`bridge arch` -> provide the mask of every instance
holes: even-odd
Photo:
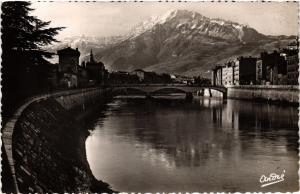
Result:
[[[136,91],[146,95],[147,94],[147,90],[146,92],[143,88],[129,87],[115,87],[117,88],[113,88],[112,91],[113,95],[117,94],[121,94],[123,91],[123,93],[127,93],[129,91]]]
[[[209,89],[209,92],[211,97],[211,93],[210,91],[213,90],[220,92],[223,94],[223,98],[226,98],[227,94],[227,88],[223,87],[213,86],[193,86],[174,84],[146,84],[136,84],[134,85],[125,85],[111,86],[112,88],[113,93],[115,94],[119,91],[124,91],[133,90],[141,92],[142,94],[149,95],[153,94],[158,93],[161,91],[170,90],[184,93],[188,94],[189,93],[194,93],[205,89]]]
[[[216,87],[213,86],[209,87],[202,87],[205,88],[217,91],[222,93],[225,94],[227,93],[227,88],[223,87]]]
[[[148,93],[153,94],[159,94],[161,92],[165,91],[167,93],[177,92],[180,93],[187,93],[190,91],[186,91],[186,90],[182,88],[170,87],[161,87],[163,88],[159,88]]]

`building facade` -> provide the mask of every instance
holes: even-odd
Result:
[[[250,57],[240,57],[236,60],[226,63],[222,66],[217,66],[212,70],[211,81],[212,85],[254,85],[298,85],[299,74],[299,70],[298,41],[297,43],[291,44],[287,47],[278,51],[273,51],[272,53],[264,52],[260,53],[260,58]]]
[[[73,49],[69,47],[62,49],[57,51],[57,53],[59,58],[58,69],[58,81],[60,86],[69,88],[78,86],[78,77],[77,77],[79,61],[80,53],[78,50],[78,48],[74,49]]]
[[[86,69],[89,81],[90,82],[97,84],[103,84],[106,77],[107,72],[103,63],[101,62],[96,62],[94,59],[93,53],[91,49],[90,56],[90,58],[88,62],[85,63],[85,69]]]
[[[294,55],[295,56],[288,56],[287,59],[287,81],[289,85],[297,85],[300,83],[298,82],[299,76],[299,60],[298,56]]]
[[[224,66],[216,66],[212,71],[212,78],[211,82],[215,85],[221,85],[225,86],[234,85],[248,85],[255,84],[256,82],[256,77],[257,71],[256,64],[257,58],[249,57],[241,57],[236,60],[231,61],[227,62]]]
[[[284,58],[286,62],[286,69],[287,67],[286,74],[286,80],[287,84],[292,85],[298,85],[299,73],[299,64],[298,49],[286,49],[282,51],[282,55]]]
[[[269,53],[265,52],[261,53],[261,57],[263,70],[263,79],[266,80],[266,84],[277,85],[279,85],[286,84],[286,80],[287,66],[286,62],[285,57],[282,52],[274,51],[271,53]],[[264,71],[265,68],[265,73]]]
[[[257,58],[251,57],[240,57],[239,59],[238,57],[239,65],[239,85],[249,85],[256,84],[256,64]]]
[[[69,87],[67,88],[76,87],[82,87],[92,85],[96,85],[103,84],[107,81],[108,77],[108,72],[105,68],[104,64],[101,62],[96,62],[93,55],[92,50],[90,54],[90,58],[88,62],[83,62],[79,66],[79,61],[80,53],[77,48],[73,49],[69,47],[57,51],[59,58],[59,62],[57,66],[58,68],[58,82],[60,87]]]
[[[240,83],[240,81],[239,77],[240,79],[239,66],[239,60],[235,60],[234,62],[233,71],[233,85],[239,85]]]
[[[57,51],[58,57],[59,55],[58,71],[62,73],[69,73],[76,74],[77,72],[77,66],[79,65],[79,61],[80,53],[78,50],[78,48],[74,49],[68,47]]]
[[[211,81],[212,85],[216,86],[220,86],[223,85],[222,80],[222,70],[223,72],[222,66],[218,65],[213,69],[212,70],[212,79]]]
[[[258,58],[256,62],[256,83],[257,85],[262,84],[266,81],[263,80],[263,64],[261,58]]]
[[[133,71],[129,74],[132,75],[136,75],[139,79],[140,82],[144,81],[145,77],[145,71],[141,69],[137,69]]]
[[[234,62],[232,61],[228,62],[222,67],[222,84],[226,86],[227,85],[234,85]]]

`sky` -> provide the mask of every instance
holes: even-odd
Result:
[[[237,2],[233,3],[217,2],[183,2],[181,3],[175,2],[103,2],[34,2],[31,7],[35,9],[32,14],[45,21],[51,21],[51,27],[67,27],[61,31],[57,38],[62,39],[66,37],[86,35],[87,36],[104,36],[121,35],[126,33],[135,25],[153,16],[162,15],[170,10],[179,9],[183,9],[195,11],[209,18],[219,18],[249,25],[254,28],[259,32],[268,35],[298,35],[298,10],[299,6],[297,2]]]

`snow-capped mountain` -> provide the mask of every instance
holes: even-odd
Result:
[[[284,45],[290,37],[272,37],[261,34],[251,27],[233,22],[220,19],[211,19],[193,11],[183,10],[172,10],[161,16],[151,18],[135,26],[125,37],[123,41],[118,43],[111,47],[96,54],[96,58],[103,61],[110,70],[119,70],[130,71],[136,69],[142,69],[151,71],[195,75],[203,74],[209,77],[209,70],[217,63],[223,62],[229,58],[233,58],[243,55],[249,56],[250,55],[254,56],[259,54],[262,50],[272,50],[277,47]]]
[[[125,36],[121,36],[101,37],[97,37],[81,35],[82,36],[74,36],[65,38],[54,44],[46,47],[44,49],[55,53],[58,50],[67,47],[78,48],[81,53],[81,59],[85,58],[90,52],[91,48],[94,52],[98,52],[109,47],[110,46],[123,40]]]
[[[256,31],[256,30],[245,25],[240,24],[233,22],[220,19],[211,19],[204,16],[198,13],[193,11],[183,10],[172,10],[161,16],[152,17],[148,20],[144,21],[137,25],[131,30],[127,36],[127,38],[134,38],[156,27],[157,26],[166,25],[174,30],[179,33],[187,34],[191,33],[195,34],[206,35],[213,37],[220,38],[227,40],[236,41],[236,40],[243,41],[248,41],[255,40],[258,38],[263,38],[264,36]]]
[[[209,76],[209,71],[216,63],[220,63],[230,58],[241,56],[257,55],[264,50],[271,50],[283,46],[294,37],[278,36],[269,36],[261,34],[249,26],[230,21],[219,19],[211,19],[193,11],[183,10],[171,10],[165,14],[151,18],[136,25],[127,34],[122,36],[102,38],[90,37],[77,37],[64,40],[62,45],[66,45],[79,48],[82,53],[83,58],[93,49],[95,58],[102,61],[109,70],[115,70],[130,71],[136,69],[142,69],[151,71],[191,75],[200,75]]]

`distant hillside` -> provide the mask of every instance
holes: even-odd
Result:
[[[81,59],[84,59],[90,52],[92,48],[94,53],[95,52],[99,52],[123,40],[125,38],[122,36],[100,37],[93,37],[82,35],[83,36],[78,36],[68,37],[53,45],[48,46],[43,49],[45,49],[54,53],[58,52],[56,51],[58,50],[69,46],[73,48],[79,48],[79,49],[81,53]]]
[[[136,69],[142,69],[151,71],[191,75],[197,75],[201,74],[207,77],[209,76],[209,70],[217,63],[221,63],[228,59],[243,55],[247,56],[250,55],[254,56],[265,50],[270,51],[286,45],[296,37],[278,36],[269,36],[261,34],[251,27],[233,22],[220,19],[210,19],[196,12],[184,10],[173,10],[161,16],[152,18],[137,25],[125,36],[114,38],[106,45],[99,43],[93,42],[88,46],[95,49],[95,58],[105,63],[109,70],[115,70],[130,71]],[[97,47],[92,44],[98,44],[103,46]]]

